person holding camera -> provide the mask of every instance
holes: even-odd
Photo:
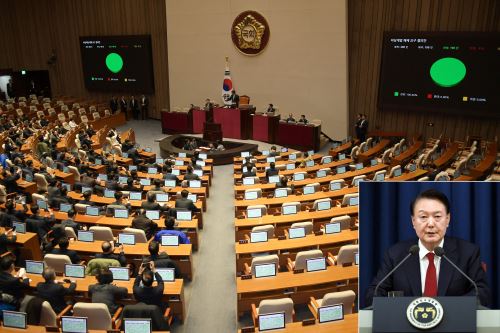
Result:
[[[164,311],[165,306],[162,302],[163,292],[164,288],[164,284],[163,280],[161,276],[156,270],[154,260],[146,263],[142,263],[140,267],[134,283],[133,290],[134,297],[138,302],[142,302],[149,305],[159,305]],[[153,283],[156,278],[157,285],[153,287]]]

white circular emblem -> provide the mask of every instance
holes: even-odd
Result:
[[[443,317],[443,307],[436,299],[428,297],[422,297],[414,300],[410,303],[407,309],[407,317],[410,323],[415,327],[421,329],[430,329],[438,325],[441,321]]]

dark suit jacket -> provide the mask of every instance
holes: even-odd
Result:
[[[65,308],[66,304],[64,296],[72,294],[76,287],[76,283],[71,283],[69,287],[65,288],[63,284],[41,282],[36,286],[37,292],[39,297],[50,303],[54,311],[57,313],[61,312]]]
[[[147,238],[149,239],[153,236],[156,231],[158,227],[158,225],[154,222],[145,216],[139,215],[132,220],[132,228],[134,228],[144,230],[145,233]]]
[[[279,170],[275,169],[267,169],[266,172],[266,177],[269,178],[271,176],[277,175],[279,174]]]
[[[184,180],[200,180],[199,176],[193,173],[186,173],[184,176]]]
[[[164,284],[162,279],[159,273],[155,273],[155,277],[157,281],[157,285],[152,287],[145,287],[140,285],[141,279],[141,275],[137,275],[137,276],[134,282],[133,291],[134,296],[137,301],[140,302],[151,305],[158,305],[162,303],[163,292],[164,288]]]
[[[479,297],[482,305],[487,306],[490,304],[490,291],[486,281],[486,277],[481,265],[479,254],[479,248],[473,244],[461,239],[450,237],[445,237],[444,242],[444,250],[447,257],[468,275],[471,279],[475,281],[479,290]],[[380,286],[377,292],[379,296],[386,296],[389,291],[403,291],[405,296],[422,296],[420,266],[418,254],[411,257]],[[440,268],[438,284],[438,296],[471,296],[475,295],[475,290],[472,284],[456,270],[442,257],[440,264]],[[408,251],[411,246],[418,243],[417,239],[397,243],[385,253],[383,261],[376,276],[369,287],[366,294],[366,301],[367,305],[371,305],[375,287],[382,278],[408,254]]]
[[[115,303],[115,299],[119,299],[127,297],[128,292],[127,288],[123,287],[119,287],[111,284],[96,284],[89,286],[89,293],[92,299],[92,303],[104,303],[107,305],[109,310],[112,315],[115,313],[119,306]]]
[[[52,254],[66,255],[70,258],[72,263],[74,264],[78,264],[81,261],[79,256],[77,252],[74,250],[63,250],[59,248],[56,248],[51,251]]]
[[[8,294],[21,301],[25,294],[25,290],[29,290],[29,279],[25,279],[23,280],[19,278],[15,277],[8,273],[0,270],[0,292]]]
[[[185,209],[189,210],[193,212],[197,212],[201,211],[194,205],[193,201],[187,198],[180,198],[175,201],[175,208]]]

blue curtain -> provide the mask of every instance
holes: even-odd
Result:
[[[365,308],[364,297],[367,287],[375,275],[385,252],[390,246],[400,241],[416,237],[411,221],[410,208],[411,201],[422,191],[431,188],[436,189],[446,194],[450,201],[451,220],[446,235],[465,239],[479,246],[481,253],[481,261],[487,264],[487,278],[492,293],[493,307],[498,309],[500,304],[500,275],[498,267],[500,262],[500,188],[499,183],[491,182],[361,182],[360,187],[360,227],[359,232],[360,254],[360,278],[359,282],[360,307]]]

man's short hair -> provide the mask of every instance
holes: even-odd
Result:
[[[0,269],[3,271],[10,269],[10,268],[15,261],[13,257],[10,255],[6,255],[0,259]]]
[[[113,275],[109,268],[105,267],[106,268],[101,269],[97,275],[96,277],[97,281],[101,284],[109,284],[113,282]]]
[[[116,191],[114,195],[114,196],[116,200],[120,200],[123,196],[123,193],[120,191]]]
[[[55,280],[56,276],[54,268],[48,267],[46,268],[45,268],[42,274],[42,276],[46,282],[49,282]]]
[[[74,209],[70,209],[67,213],[67,216],[71,218],[72,217],[74,217],[76,213]]]
[[[170,230],[174,229],[175,223],[175,219],[171,216],[167,217],[167,218],[165,222],[165,225],[166,229]]]
[[[410,210],[411,216],[414,216],[414,207],[417,202],[421,199],[427,199],[436,200],[440,202],[445,206],[446,212],[448,215],[450,212],[450,204],[447,196],[443,193],[437,190],[433,189],[429,189],[422,192],[411,202],[410,206]]]
[[[182,199],[183,198],[187,198],[189,194],[189,191],[185,189],[184,188],[181,192]]]
[[[89,199],[91,197],[92,193],[91,191],[86,191],[83,193],[83,197],[86,199]]]
[[[66,250],[69,246],[69,239],[67,237],[63,237],[59,240],[58,244],[61,249]]]
[[[153,241],[151,241],[148,246],[148,250],[151,256],[152,255],[157,255],[159,253],[159,249],[160,247],[159,242]]]
[[[152,271],[150,270],[145,270],[142,274],[142,279],[143,285],[147,287],[151,287],[153,283],[154,279],[154,276]]]
[[[108,241],[104,241],[101,246],[102,250],[104,253],[108,253],[112,248],[112,246],[110,242]]]
[[[154,202],[155,200],[156,194],[152,192],[148,192],[147,195],[147,201],[150,202]]]

